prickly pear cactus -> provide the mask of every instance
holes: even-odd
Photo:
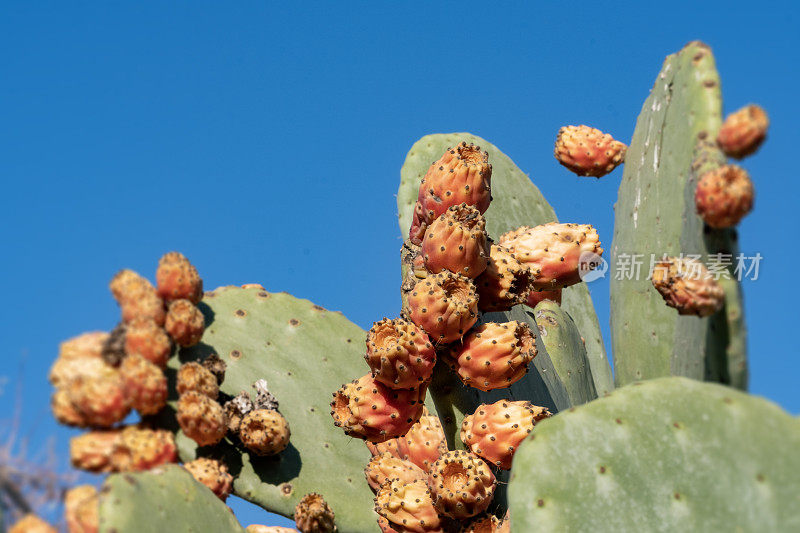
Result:
[[[557,220],[554,210],[528,176],[517,167],[511,159],[490,142],[469,133],[427,135],[415,143],[409,151],[401,171],[401,180],[397,197],[400,230],[403,238],[407,237],[420,182],[432,162],[436,161],[447,148],[463,141],[476,144],[489,153],[489,161],[492,165],[492,191],[493,201],[485,214],[488,234],[495,239],[502,234],[523,225],[533,226]],[[583,283],[564,289],[562,305],[571,314],[586,343],[587,352],[594,382],[599,395],[613,390],[613,379],[603,343],[598,321],[587,287]]]
[[[671,376],[626,386],[608,396],[541,422],[515,455],[509,489],[512,533],[542,531],[800,531],[800,515],[797,510],[800,487],[800,421],[768,401],[726,387]]]
[[[536,305],[534,313],[542,348],[546,352],[567,392],[571,405],[580,405],[596,398],[597,394],[588,363],[586,348],[579,332],[571,316],[557,303],[545,300]]]
[[[101,532],[145,531],[211,531],[223,533],[244,533],[243,529],[230,509],[203,485],[195,481],[191,474],[181,467],[171,465],[140,473],[114,474],[107,478],[100,493],[99,522]]]
[[[291,517],[295,506],[307,492],[320,492],[336,514],[336,522],[342,531],[365,532],[374,530],[376,517],[372,510],[372,495],[364,480],[363,470],[370,457],[367,448],[334,427],[329,416],[331,395],[341,384],[365,373],[363,358],[365,332],[341,315],[285,293],[269,293],[259,288],[223,287],[205,295],[201,307],[206,317],[207,328],[200,344],[190,349],[184,349],[170,362],[174,369],[181,363],[217,353],[228,365],[220,390],[232,396],[243,390],[252,392],[251,385],[257,379],[266,378],[270,391],[280,403],[280,410],[290,425],[291,437],[288,449],[273,457],[255,457],[229,445],[224,459],[235,479],[234,493],[271,511]],[[180,435],[178,441],[182,460],[194,459],[196,443]]]
[[[642,261],[638,278],[634,269],[627,269],[633,279],[619,279],[613,275],[611,282],[611,328],[616,380],[618,384],[674,374],[746,387],[745,335],[739,282],[725,280],[726,306],[717,316],[706,318],[679,315],[665,304],[648,279],[651,256],[658,260],[663,255],[700,254],[705,262],[707,254],[736,252],[734,229],[714,230],[705,227],[695,212],[694,193],[699,175],[726,160],[713,142],[721,125],[721,98],[720,83],[711,49],[702,43],[693,42],[666,59],[640,115],[626,158],[623,176],[615,209],[615,230],[611,256],[612,265],[632,265],[636,258]]]

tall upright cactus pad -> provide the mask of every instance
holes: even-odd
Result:
[[[205,486],[195,481],[191,474],[182,467],[171,465],[145,472],[111,475],[106,479],[100,492],[99,523],[101,532],[130,533],[142,532],[173,531],[197,532],[210,531],[222,533],[245,533],[231,510]]]
[[[270,390],[280,403],[280,410],[289,423],[292,434],[288,448],[275,457],[256,457],[230,445],[226,446],[225,460],[235,478],[234,493],[271,511],[291,517],[295,506],[308,491],[321,493],[335,513],[340,530],[357,533],[374,531],[376,516],[372,510],[372,494],[364,481],[363,470],[370,457],[367,447],[335,427],[329,414],[331,393],[343,384],[368,372],[363,360],[365,332],[341,315],[285,293],[270,293],[258,288],[226,287],[207,293],[201,306],[206,316],[207,328],[200,345],[181,351],[173,366],[216,353],[226,362],[227,368],[221,390],[232,396],[243,390],[253,392],[251,384],[259,378],[266,378]],[[182,460],[191,460],[196,452],[194,442],[179,435],[179,443]]]
[[[552,362],[556,372],[564,386],[572,406],[583,404],[596,398],[597,394],[588,363],[586,348],[579,332],[571,316],[560,306],[552,301],[545,300],[536,305],[534,313],[542,348],[547,354]]]
[[[663,255],[700,254],[705,261],[707,254],[723,251],[735,254],[735,230],[706,230],[695,212],[694,192],[699,174],[725,161],[713,143],[721,124],[721,98],[720,83],[711,49],[702,43],[693,42],[666,59],[640,115],[627,156],[615,210],[615,229],[611,258],[617,274],[611,279],[611,328],[616,380],[620,384],[672,374],[733,384],[743,388],[746,384],[744,334],[739,285],[734,281],[726,284],[727,308],[716,317],[679,316],[674,309],[667,307],[648,279],[652,259],[658,260]]]
[[[489,153],[489,161],[492,165],[492,202],[485,215],[489,235],[495,239],[505,232],[523,225],[533,226],[557,220],[555,212],[529,177],[516,166],[512,160],[495,146],[484,139],[468,133],[429,134],[415,143],[409,151],[401,171],[401,180],[397,197],[400,230],[403,238],[407,237],[420,182],[431,164],[439,158],[447,148],[464,141],[478,145]],[[585,341],[591,373],[598,393],[603,394],[613,389],[613,379],[603,343],[598,322],[587,287],[583,283],[563,290],[562,306],[569,312]]]
[[[509,489],[512,533],[539,531],[800,531],[800,454],[800,421],[770,402],[729,388],[679,377],[667,377],[626,386],[601,399],[540,422],[515,455]]]

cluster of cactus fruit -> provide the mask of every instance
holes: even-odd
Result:
[[[65,496],[65,521],[70,532],[146,530],[166,518],[161,504],[169,498],[171,527],[188,530],[243,531],[222,502],[232,493],[292,518],[300,532],[525,532],[537,530],[721,530],[767,523],[774,529],[800,529],[796,503],[800,424],[763,400],[702,380],[746,388],[746,370],[740,288],[734,280],[717,279],[691,254],[735,251],[734,227],[753,207],[753,186],[745,170],[724,160],[752,154],[766,138],[767,114],[751,105],[721,120],[719,86],[709,48],[692,42],[667,61],[643,110],[630,147],[589,126],[566,126],[557,133],[554,156],[575,175],[601,178],[626,161],[619,197],[612,257],[662,247],[646,280],[612,286],[612,321],[616,390],[583,278],[588,269],[599,266],[603,252],[597,232],[588,224],[560,223],[532,182],[499,149],[469,134],[425,136],[409,153],[398,198],[404,234],[400,316],[375,322],[368,333],[318,306],[250,284],[203,293],[201,278],[185,257],[173,252],[160,260],[155,287],[138,274],[123,270],[110,285],[122,311],[122,323],[111,333],[89,333],[65,342],[51,372],[54,416],[64,424],[91,430],[71,440],[71,462],[84,471],[110,473],[101,492],[90,486],[76,487]],[[53,531],[50,525],[27,515],[11,531]],[[250,525],[248,533],[278,533],[292,529]],[[333,393],[329,419],[322,411],[339,383],[365,372]],[[684,217],[662,218],[667,208],[684,207]],[[141,415],[139,423],[124,425],[131,408]],[[357,338],[365,332],[364,366]],[[692,497],[703,503],[686,507]]]

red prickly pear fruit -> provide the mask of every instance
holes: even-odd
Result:
[[[337,530],[335,523],[335,514],[320,494],[313,492],[305,495],[295,507],[294,518],[297,528],[303,533],[332,533]]]
[[[667,305],[676,309],[680,315],[696,315],[701,317],[710,316],[722,308],[724,301],[724,290],[701,262],[691,258],[679,257],[666,257],[654,265],[651,275],[651,280],[653,285],[665,301]]]
[[[101,431],[91,431],[70,439],[70,458],[72,467],[91,472],[102,473],[117,471],[113,462],[113,455],[121,435],[121,430],[114,429]]]
[[[184,434],[202,446],[215,444],[223,438],[227,430],[223,410],[219,403],[196,391],[189,391],[179,397],[177,408],[177,420]]]
[[[404,482],[398,478],[384,484],[379,490],[375,499],[375,511],[389,522],[390,531],[395,530],[399,532],[430,533],[442,531],[441,526],[441,520],[434,505],[431,491],[423,480]]]
[[[8,533],[57,533],[57,530],[52,526],[34,514],[29,513],[25,515],[17,521],[8,529]]]
[[[73,488],[67,491],[64,498],[64,511],[67,530],[71,533],[97,533],[99,530],[99,498],[98,493],[95,487],[90,485],[82,485]]]
[[[113,451],[111,461],[113,471],[121,472],[144,471],[169,463],[177,462],[177,450],[173,434],[166,430],[143,428],[135,426],[128,426],[121,431]]]
[[[484,218],[477,209],[466,204],[461,204],[452,207],[430,223],[425,233],[421,250],[426,268],[430,272],[436,273],[446,270],[471,278],[476,278],[485,270],[489,253]]]
[[[367,446],[374,457],[386,452],[394,457],[410,462],[427,472],[432,464],[444,453],[448,450],[447,443],[439,417],[428,413],[427,409],[423,409],[423,414],[405,435],[376,444],[367,442]]]
[[[549,290],[566,287],[581,282],[580,271],[581,261],[586,255],[601,256],[603,252],[596,230],[590,225],[558,223],[549,223],[531,228],[524,226],[500,236],[499,244],[509,249],[518,260],[530,268],[534,277],[533,288]]]
[[[497,533],[501,531],[502,525],[502,521],[493,515],[487,514],[476,516],[476,517],[461,529],[460,533]]]
[[[473,414],[465,417],[462,423],[460,434],[462,442],[475,454],[504,470],[510,470],[514,453],[520,444],[528,435],[538,421],[552,415],[546,408],[536,406],[526,401],[517,401],[501,400],[492,404],[480,405]]]
[[[548,300],[556,303],[560,305],[562,298],[562,289],[560,288],[551,290],[533,289],[528,292],[526,304],[533,308],[541,301]]]
[[[493,498],[496,485],[496,479],[488,465],[480,458],[466,451],[451,451],[442,455],[431,468],[428,477],[427,483],[433,497],[435,507],[441,513],[454,519],[465,519],[476,515],[486,510]]]
[[[697,212],[708,226],[715,228],[726,228],[734,226],[752,210],[754,197],[754,187],[746,171],[735,165],[724,165],[702,175],[697,185],[695,195],[695,203]]]
[[[189,471],[198,482],[206,486],[219,498],[224,502],[232,491],[233,477],[229,472],[227,466],[219,460],[208,458],[198,458],[183,465],[184,468]]]
[[[769,124],[769,119],[764,109],[757,105],[751,104],[740,109],[726,117],[717,137],[717,142],[726,155],[739,159],[743,158],[755,152],[765,140]]]
[[[535,335],[524,322],[510,321],[506,323],[485,323],[475,328],[463,339],[462,343],[451,346],[448,354],[443,359],[454,369],[466,385],[485,391],[508,387],[520,379],[527,373],[529,364],[537,354]]]
[[[515,305],[525,302],[529,293],[532,282],[532,275],[530,269],[519,261],[507,248],[492,243],[486,270],[474,280],[479,295],[478,306],[482,312],[499,311],[505,311],[510,309]]]
[[[172,351],[172,344],[169,337],[164,329],[151,319],[136,319],[129,323],[125,331],[125,339],[124,350],[126,355],[140,355],[160,368],[165,368]]]
[[[393,479],[399,479],[405,482],[409,482],[425,479],[425,472],[416,465],[410,462],[398,458],[387,452],[373,457],[372,458],[365,469],[365,475],[368,483],[372,490],[376,491],[386,482]]]
[[[274,455],[280,453],[288,446],[290,439],[290,429],[287,421],[278,411],[270,409],[254,409],[246,414],[242,419],[239,428],[239,438],[248,450],[260,456]]]
[[[405,314],[413,322],[427,332],[434,343],[448,343],[460,338],[477,322],[477,291],[471,279],[448,271],[443,271],[437,274],[430,275],[416,284],[407,298],[408,305]]]
[[[158,413],[166,404],[168,391],[166,376],[160,368],[141,356],[137,355],[126,356],[119,368],[124,385],[125,394],[131,407],[135,409],[142,415],[148,415]]]
[[[410,321],[401,318],[390,320],[385,318],[381,321],[374,323],[367,336],[367,352],[365,357],[375,379],[392,388],[413,388],[430,379],[436,360],[435,351],[426,333]]]
[[[176,388],[179,395],[184,394],[189,391],[195,391],[208,397],[213,400],[217,400],[219,393],[219,387],[217,377],[210,370],[199,363],[195,362],[188,362],[181,365],[177,374],[177,379]]]
[[[205,328],[205,323],[203,315],[199,309],[188,300],[182,299],[170,303],[166,319],[165,328],[167,332],[177,344],[183,347],[188,347],[193,346],[200,342]]]
[[[491,199],[491,178],[492,168],[488,161],[488,152],[481,152],[480,147],[462,142],[454,148],[447,149],[441,158],[432,164],[421,182],[418,197],[418,201],[424,210],[423,219],[428,224],[444,213],[450,207],[464,203],[475,208],[482,214],[488,209]]]
[[[119,370],[104,363],[93,367],[91,373],[83,374],[73,379],[66,387],[68,400],[83,419],[87,426],[99,428],[109,427],[125,418],[131,410],[130,402],[125,393],[124,382]]]
[[[599,130],[583,125],[578,126],[566,126],[559,129],[555,145],[554,156],[562,165],[579,176],[589,176],[599,178],[611,172],[624,161],[627,147],[624,143],[614,140],[610,134],[605,134]]]
[[[374,379],[368,374],[343,386],[333,394],[334,399],[331,403],[331,414],[337,427],[341,427],[348,435],[373,442],[382,442],[405,434],[421,416],[426,392],[425,384],[415,389],[392,389]]]
[[[158,295],[156,290],[148,280],[137,273],[126,269],[117,273],[110,283],[111,292],[121,308],[123,321],[128,323],[136,319],[150,319],[155,321],[159,326],[163,326],[165,318],[164,302]]]
[[[159,296],[167,302],[185,298],[195,304],[199,303],[203,295],[203,283],[196,269],[183,254],[176,252],[169,252],[160,258],[156,274],[156,279]]]

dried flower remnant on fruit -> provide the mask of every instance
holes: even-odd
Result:
[[[257,392],[253,404],[256,409],[278,410],[279,406],[279,403],[276,397],[269,391],[267,381],[262,378],[253,383],[252,388]]]
[[[238,434],[241,422],[245,415],[254,409],[254,405],[246,391],[241,391],[238,395],[225,403],[224,408],[224,413],[228,431]]]

